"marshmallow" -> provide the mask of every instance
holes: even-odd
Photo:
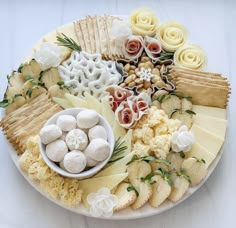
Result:
[[[85,169],[86,165],[86,158],[84,154],[80,151],[74,150],[65,155],[63,162],[64,167],[68,172],[73,173],[79,173]]]
[[[62,131],[57,125],[53,124],[45,126],[41,129],[39,134],[41,139],[41,142],[44,144],[48,144],[54,141],[62,136]]]
[[[66,136],[65,140],[67,145],[70,150],[84,150],[88,143],[88,139],[87,136],[82,130],[78,129],[74,129],[70,131],[69,132]]]
[[[50,160],[51,160],[55,162],[61,162],[63,159],[65,155],[68,151],[68,149],[65,142],[62,140],[59,139],[50,143],[46,146],[46,154]]]
[[[77,120],[77,125],[79,128],[83,128],[86,129],[91,128],[97,124],[99,120],[99,116],[97,112],[93,110],[84,110],[79,113],[78,114],[76,118]]]
[[[89,140],[92,141],[92,140],[97,138],[101,138],[105,140],[107,140],[107,134],[105,128],[100,125],[98,125],[94,126],[95,127],[89,129],[88,134]]]
[[[76,120],[74,116],[70,115],[63,115],[59,116],[56,122],[56,125],[59,126],[62,131],[68,131],[72,130],[76,128]]]
[[[109,156],[110,152],[110,147],[109,143],[106,140],[99,138],[95,139],[93,139],[84,151],[86,157],[90,157],[92,159],[96,161],[104,161]]]

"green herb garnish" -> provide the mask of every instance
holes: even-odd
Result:
[[[154,175],[153,173],[150,173],[144,177],[142,177],[140,178],[142,182],[146,182],[152,185],[153,184],[157,182],[155,181],[153,181],[151,180]]]
[[[181,168],[180,171],[181,172],[176,172],[177,176],[181,176],[184,177],[191,185],[191,180],[189,176],[188,174],[187,176],[186,169]]]
[[[191,115],[196,115],[196,113],[191,110],[188,110],[184,111]]]
[[[57,45],[66,47],[72,50],[78,51],[80,52],[82,50],[80,46],[71,38],[67,37],[65,34],[61,33],[63,37],[58,36],[56,37],[58,42],[57,41]]]
[[[135,192],[137,197],[139,196],[139,192],[137,190],[134,186],[131,185],[127,187],[127,190],[128,192],[133,191]]]
[[[196,157],[192,157],[195,158],[197,162],[201,163],[206,164],[206,161],[203,159],[199,159]]]
[[[128,165],[137,160],[139,160],[138,156],[137,155],[133,155],[132,159],[126,164]]]
[[[24,66],[23,62],[18,68],[17,72],[20,73],[22,73],[22,69]]]
[[[167,181],[170,186],[173,184],[173,180],[171,178],[169,173],[165,170],[161,168],[160,168],[154,172],[159,175],[163,178],[163,179]]]
[[[3,99],[0,103],[0,107],[2,108],[6,108],[9,104],[9,100],[7,99]]]
[[[126,150],[127,150],[128,147],[125,144],[124,146],[125,141],[121,141],[121,138],[120,137],[116,140],[115,145],[113,151],[113,152],[112,156],[109,162],[113,162],[121,159],[125,156],[122,156],[123,152]]]
[[[68,89],[72,86],[69,86],[65,85],[64,81],[60,81],[58,82],[57,83],[57,84],[60,88],[61,89],[65,88]]]
[[[180,151],[179,154],[182,158],[185,158],[185,153],[182,151]]]
[[[33,88],[29,88],[26,92],[26,97],[27,95],[30,99],[31,98],[33,90],[31,89]]]
[[[164,52],[166,53],[162,52],[161,51],[159,58],[160,62],[161,61],[169,60],[173,58],[174,54],[173,52]]]

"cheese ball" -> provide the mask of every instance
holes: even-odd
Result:
[[[68,150],[66,143],[62,140],[59,139],[50,143],[46,146],[46,154],[50,160],[54,161],[55,162],[61,162],[64,158],[65,154],[69,151]]]
[[[75,150],[72,151],[66,154],[64,158],[63,163],[65,170],[66,170],[71,173],[79,173],[85,169],[86,165],[86,158],[84,154],[81,151]]]
[[[69,131],[67,135],[66,136],[65,141],[67,145],[70,150],[84,150],[86,147],[88,143],[88,138],[84,131],[83,131],[79,129],[74,129],[70,131]]]
[[[109,143],[106,140],[99,138],[95,139],[93,139],[84,151],[86,157],[90,157],[92,159],[96,161],[104,161],[109,156],[110,152],[110,147]]]
[[[57,125],[53,124],[45,126],[40,130],[39,136],[40,135],[41,142],[44,144],[48,144],[54,141],[62,136],[62,131]]]
[[[77,125],[79,128],[83,128],[86,129],[91,128],[97,124],[99,120],[99,116],[97,112],[93,110],[84,110],[80,112],[79,112],[76,118],[77,120]]]
[[[74,116],[70,115],[63,115],[59,116],[56,122],[56,125],[59,126],[62,131],[66,131],[67,132],[76,128],[76,120]]]
[[[107,140],[107,134],[105,128],[100,125],[97,125],[89,129],[88,134],[89,140],[92,141],[92,140],[97,138],[101,138],[105,140]]]

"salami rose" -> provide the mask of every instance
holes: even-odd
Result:
[[[130,60],[138,59],[141,55],[143,51],[143,38],[140,36],[130,35],[125,41],[123,50],[125,58],[129,59]]]
[[[157,60],[158,57],[160,52],[161,52],[161,42],[155,38],[149,37],[145,37],[144,42],[144,46],[146,54],[153,60]]]
[[[113,111],[115,111],[122,101],[127,101],[127,98],[133,96],[133,92],[126,89],[122,88],[118,86],[111,86],[106,89],[107,92],[109,92],[109,100]]]

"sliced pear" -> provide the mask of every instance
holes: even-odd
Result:
[[[34,77],[38,77],[40,74],[40,73],[42,70],[39,63],[37,61],[33,60],[31,60],[29,64]]]
[[[48,90],[50,97],[53,97],[64,98],[66,93],[68,93],[68,89],[64,88],[62,88],[58,85],[57,84],[52,86],[48,89]]]
[[[8,114],[17,109],[26,103],[26,99],[22,96],[19,96],[15,98],[13,102],[14,103],[9,104],[6,108],[6,114]]]
[[[65,109],[72,108],[73,108],[73,106],[67,99],[56,97],[52,97],[53,101],[58,104],[63,108]]]
[[[88,108],[88,104],[86,100],[83,99],[68,93],[67,94],[66,92],[65,97],[73,106],[73,107],[82,108]]]
[[[55,85],[62,80],[57,69],[55,68],[51,68],[50,70],[46,70],[43,74],[40,80],[40,81],[44,83],[46,88],[48,89],[52,86]]]
[[[88,105],[88,108],[92,109],[96,111],[100,114],[102,114],[102,104],[97,98],[86,92],[85,91],[84,95]]]

